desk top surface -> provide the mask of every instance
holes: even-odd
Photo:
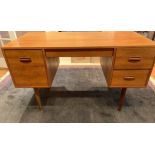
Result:
[[[21,49],[26,48],[49,48],[53,49],[70,48],[103,48],[108,47],[112,48],[119,47],[143,47],[148,46],[155,47],[155,42],[152,41],[135,32],[121,31],[123,32],[114,31],[116,32],[109,31],[105,31],[107,32],[29,32],[20,37],[16,40],[12,41],[8,43],[4,46],[1,48],[6,49],[12,49],[17,48]]]

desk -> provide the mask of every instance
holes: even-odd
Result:
[[[34,88],[36,100],[41,109],[41,103],[39,91],[40,88],[50,88],[56,72],[58,68],[59,64],[59,57],[100,57],[101,66],[107,82],[107,86],[111,88],[120,88],[122,89],[118,106],[118,110],[121,110],[122,106],[124,102],[125,95],[127,88],[135,88],[146,87],[155,61],[155,43],[152,41],[140,35],[135,32],[30,32],[32,33],[27,33],[18,39],[11,42],[2,47],[2,50],[14,83],[15,87],[20,88]]]

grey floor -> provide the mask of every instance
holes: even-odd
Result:
[[[138,89],[128,89],[126,97],[126,102],[124,107],[122,111],[118,112],[116,108],[119,97],[120,91],[119,89],[107,89],[106,84],[101,68],[76,68],[71,69],[59,68],[55,78],[49,95],[45,89],[41,91],[43,106],[43,111],[40,111],[36,105],[34,97],[33,90],[31,89],[14,88],[13,84],[6,90],[0,96],[0,122],[82,122],[88,122],[86,123],[94,122],[98,123],[107,122],[111,123],[116,122],[155,122],[155,93],[150,87]]]

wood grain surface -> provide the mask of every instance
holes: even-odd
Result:
[[[113,47],[111,48],[118,47],[131,47],[154,46],[155,48],[155,43],[149,39],[146,38],[135,32],[121,31],[122,32],[116,31],[107,31],[105,32],[31,32],[27,33],[20,37],[16,40],[12,41],[4,46],[3,45],[3,49],[11,48],[49,48],[53,49],[70,48],[98,48]]]

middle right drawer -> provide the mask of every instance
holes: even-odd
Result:
[[[117,48],[116,55],[116,56],[114,64],[114,69],[151,69],[154,62],[154,50],[151,48],[125,48],[121,49],[122,48],[118,49]]]

